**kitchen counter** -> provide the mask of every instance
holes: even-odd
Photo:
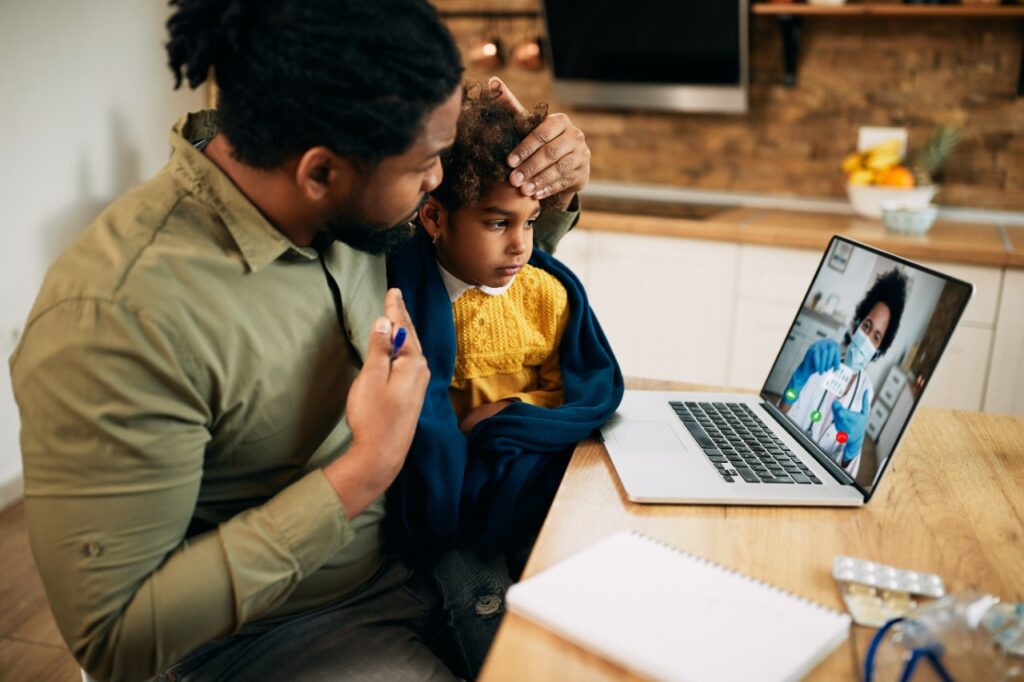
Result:
[[[1009,226],[1005,228],[1010,251],[1009,259],[1007,265],[1011,267],[1024,268],[1024,227],[1014,226]]]
[[[678,237],[795,248],[823,251],[832,235],[839,234],[910,259],[1001,267],[1024,268],[1024,227],[939,220],[926,235],[906,236],[889,232],[880,220],[842,214],[755,208],[734,208],[703,205],[657,205],[652,202],[634,202],[584,197],[580,228],[588,230]]]

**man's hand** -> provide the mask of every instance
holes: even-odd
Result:
[[[582,131],[573,125],[569,117],[561,113],[551,114],[516,147],[507,160],[512,170],[509,177],[510,183],[525,195],[541,199],[556,195],[555,205],[562,209],[567,208],[575,194],[583,189],[589,180],[591,154]],[[488,82],[491,90],[498,93],[498,100],[511,110],[523,114],[529,113],[499,78],[493,76]]]
[[[513,402],[508,400],[501,400],[496,402],[479,406],[469,411],[462,419],[459,424],[460,431],[468,434],[478,422],[497,414]]]
[[[364,365],[350,390],[346,407],[347,418],[353,435],[353,444],[346,453],[325,468],[325,473],[337,492],[350,519],[359,514],[391,484],[403,465],[414,434],[429,378],[429,370],[417,336],[398,289],[390,289],[385,300],[385,316],[375,320]],[[391,359],[393,334],[403,326],[409,335],[395,359]]]

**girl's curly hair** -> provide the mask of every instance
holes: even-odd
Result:
[[[449,211],[479,203],[483,196],[498,182],[505,182],[511,170],[506,160],[519,143],[547,117],[547,104],[538,104],[528,115],[517,115],[497,100],[497,95],[478,83],[465,85],[463,89],[463,103],[454,144],[442,153],[443,181],[431,194]],[[542,205],[555,197],[549,197],[541,201]]]

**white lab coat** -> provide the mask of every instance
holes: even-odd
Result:
[[[817,442],[847,473],[856,478],[861,458],[860,453],[852,460],[844,465],[842,461],[845,445],[836,441],[837,432],[832,414],[832,404],[837,398],[832,394],[827,392],[824,387],[825,374],[815,372],[809,379],[791,406],[787,416],[806,434],[810,428],[809,437]],[[848,409],[859,412],[863,405],[863,396],[867,392],[869,406],[873,398],[873,385],[866,371],[862,370],[854,378],[852,387],[839,399],[842,405]],[[823,417],[819,422],[811,422],[811,413],[818,409]]]

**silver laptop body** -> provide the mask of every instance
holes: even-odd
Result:
[[[806,311],[811,291],[818,283],[824,267],[842,252],[848,260],[875,258],[883,268],[891,264],[909,278],[907,305],[913,301],[913,285],[922,297],[929,287],[951,298],[943,302],[956,311],[944,332],[945,316],[938,330],[930,332],[939,342],[939,353],[918,369],[930,377],[972,293],[972,285],[837,235],[832,239],[761,394],[645,391],[627,390],[618,411],[601,430],[601,436],[629,500],[642,503],[670,503],[793,506],[858,506],[867,502],[876,488],[920,399],[919,389],[910,399],[910,404],[900,408],[900,423],[893,422],[890,433],[883,430],[873,441],[876,455],[872,480],[858,482],[806,432],[785,416],[778,406],[782,400],[778,386],[780,362],[794,354],[785,348],[794,338],[792,331]],[[717,443],[709,443],[707,433],[695,422],[694,411],[704,420],[712,405],[724,403],[735,417],[726,420],[738,429],[755,418],[769,430],[766,442],[771,450],[785,449],[790,460],[785,467],[768,457],[773,469],[784,471],[770,482],[741,471],[738,458],[725,458]],[[891,409],[880,401],[877,389],[871,404],[891,411],[894,420],[898,399]],[[920,338],[901,339],[897,330],[895,337],[908,347],[921,342]]]

